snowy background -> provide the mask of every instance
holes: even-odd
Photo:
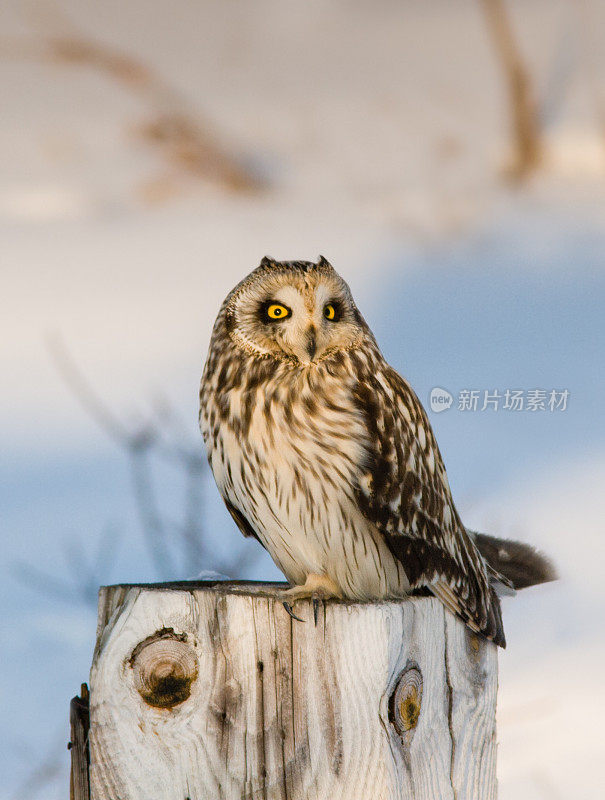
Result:
[[[203,466],[197,424],[197,388],[214,316],[226,292],[263,257],[313,259],[322,252],[346,278],[391,363],[409,378],[427,408],[430,389],[443,386],[456,398],[448,411],[430,414],[461,515],[469,526],[529,541],[554,556],[562,579],[504,602],[508,649],[500,655],[499,772],[500,800],[593,800],[604,795],[604,689],[605,380],[605,5],[597,0],[521,0],[505,3],[539,108],[541,164],[521,181],[511,182],[510,110],[503,77],[481,0],[342,0],[174,1],[4,0],[0,14],[0,199],[2,310],[0,319],[2,460],[0,467],[2,526],[0,679],[2,798],[66,798],[68,790],[68,703],[88,676],[95,628],[96,585],[187,577],[237,561],[237,577],[278,579],[276,568],[255,543],[243,543]],[[569,390],[565,411],[459,411],[456,397],[465,389],[485,390]],[[152,500],[162,521],[139,518],[141,496]],[[158,548],[163,542],[171,556],[158,568]],[[191,541],[203,522],[204,550]]]

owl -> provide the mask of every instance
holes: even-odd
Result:
[[[527,545],[471,532],[464,527],[453,501],[444,464],[426,413],[412,388],[385,360],[348,287],[327,260],[278,262],[268,257],[227,295],[215,323],[200,388],[200,424],[211,469],[227,508],[244,535],[257,538],[292,585],[280,598],[295,620],[293,606],[298,599],[322,600],[333,598],[369,601],[404,598],[412,593],[432,594],[474,631],[505,647],[499,594],[553,578],[552,565]]]

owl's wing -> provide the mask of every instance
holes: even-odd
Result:
[[[245,516],[227,499],[223,497],[225,504],[233,519],[243,535],[246,537],[254,537],[262,546],[262,542]]]
[[[427,587],[452,612],[462,618],[469,627],[504,647],[505,641],[499,601],[491,582],[495,578],[466,531],[454,506],[443,462],[426,413],[412,388],[396,371],[383,363],[373,372],[360,365],[354,391],[354,400],[367,425],[368,436],[366,456],[357,490],[358,503],[366,518],[372,522],[384,537],[389,548],[402,564],[412,588]]]

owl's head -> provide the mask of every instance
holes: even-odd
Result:
[[[277,262],[266,256],[258,268],[249,274],[228,296],[224,305],[224,319],[227,331],[233,342],[250,354],[290,361],[305,366],[319,362],[334,352],[357,347],[370,333],[352,298],[349,287],[324,258],[320,257],[317,263],[301,261]]]

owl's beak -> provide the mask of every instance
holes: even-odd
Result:
[[[307,333],[307,344],[306,349],[309,356],[310,361],[313,361],[317,350],[316,331],[314,327],[311,327]]]

